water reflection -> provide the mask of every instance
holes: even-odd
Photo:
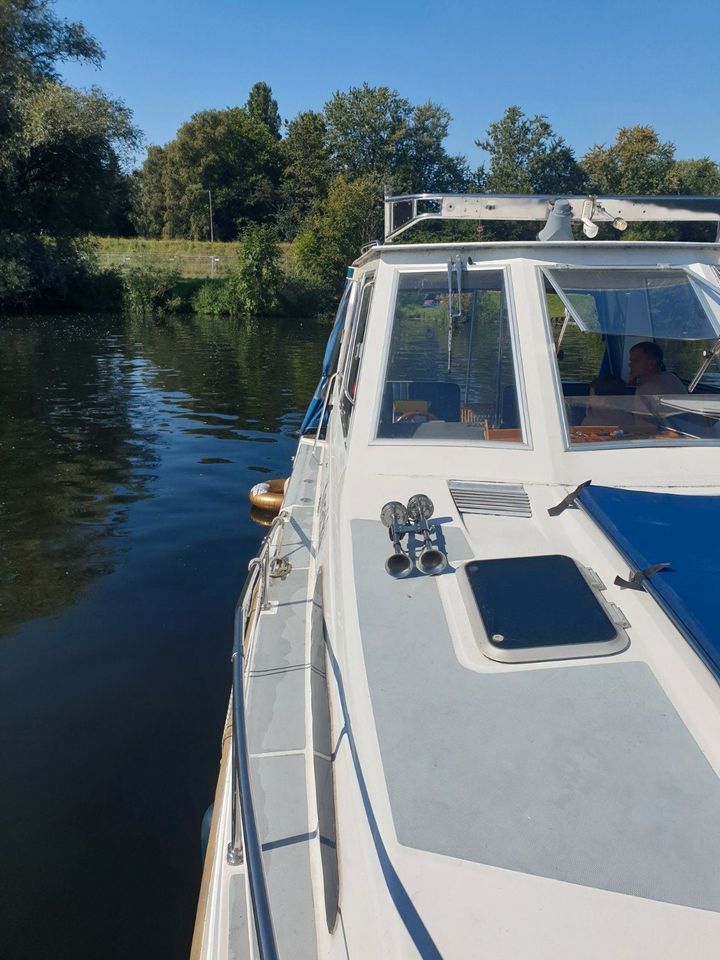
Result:
[[[247,490],[261,476],[286,474],[295,445],[294,437],[318,374],[328,327],[306,321],[231,323],[211,318],[175,319],[163,325],[90,317],[0,320],[0,727],[3,731],[3,789],[0,793],[0,886],[11,893],[0,898],[0,957],[50,956],[86,960],[148,956],[184,958],[188,953],[199,881],[198,830],[217,775],[218,738],[227,704],[232,615],[235,598],[262,533],[251,521]]]
[[[175,319],[161,325],[117,318],[49,319],[6,321],[0,329],[0,542],[0,633],[33,617],[53,615],[75,601],[94,577],[111,572],[120,557],[128,505],[152,493],[165,436],[178,428],[187,434],[231,441],[274,443],[276,433],[290,434],[299,426],[302,408],[313,389],[326,328],[310,321],[302,324],[300,337],[298,321],[228,321],[207,316],[189,320]],[[200,459],[203,464],[231,463],[232,458],[215,455]],[[271,471],[260,464],[251,468],[260,473]]]
[[[156,433],[143,394],[140,369],[125,359],[118,334],[111,328],[99,334],[80,324],[46,321],[9,324],[0,329],[0,460],[3,466],[0,484],[0,632],[36,616],[54,614],[74,601],[93,577],[111,572],[120,548],[117,539],[127,515],[127,505],[145,495],[157,465],[155,451]]]
[[[296,413],[312,393],[318,376],[317,350],[324,344],[328,331],[322,324],[304,323],[299,337],[298,321],[230,320],[211,317],[196,317],[189,321],[175,320],[146,332],[145,349],[154,366],[151,385],[164,393],[163,401],[168,410],[187,417],[189,431],[197,430],[223,438],[256,439],[263,435],[296,430],[300,421]],[[177,394],[179,385],[184,393]]]

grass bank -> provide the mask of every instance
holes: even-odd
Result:
[[[242,246],[241,242],[218,242],[183,240],[157,240],[137,238],[91,237],[95,246],[100,267],[108,269],[142,266],[160,269],[172,269],[184,278],[203,278],[215,276],[228,276],[237,264],[237,258]],[[291,244],[281,243],[281,264],[286,271],[289,265]]]

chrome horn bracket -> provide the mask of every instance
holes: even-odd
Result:
[[[398,579],[409,576],[415,567],[423,574],[433,576],[442,573],[448,563],[447,556],[439,547],[434,527],[427,522],[434,513],[434,506],[430,498],[423,494],[417,494],[410,498],[406,507],[398,501],[390,501],[383,506],[380,517],[381,521],[387,528],[394,547],[394,552],[384,564],[388,574]],[[420,535],[423,541],[423,547],[416,561],[413,548],[405,550],[401,543],[406,534]]]

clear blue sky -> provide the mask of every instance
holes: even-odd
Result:
[[[98,84],[131,108],[149,143],[166,143],[180,125],[198,110],[243,104],[253,83],[262,80],[271,85],[284,120],[304,109],[320,109],[333,92],[363,83],[389,85],[415,103],[431,99],[447,107],[453,118],[447,145],[451,152],[465,154],[474,167],[483,158],[473,142],[514,102],[528,114],[544,113],[580,156],[592,143],[611,143],[619,126],[647,123],[676,144],[678,157],[707,155],[720,162],[718,38],[715,8],[705,0],[573,0],[461,0],[455,3],[421,0],[367,0],[363,3],[216,0],[56,0],[58,15],[83,21],[107,52],[102,71],[67,64],[63,76],[75,86]]]

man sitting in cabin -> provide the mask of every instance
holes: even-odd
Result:
[[[632,346],[629,356],[629,383],[635,385],[635,397],[634,408],[638,432],[652,435],[671,426],[667,416],[662,414],[661,405],[655,398],[661,395],[686,394],[687,388],[676,375],[666,370],[662,349],[657,343],[650,341],[642,341]]]
[[[651,341],[644,341],[634,345],[630,351],[629,360],[630,384],[636,385],[635,396],[642,396],[669,394],[682,394],[687,393],[687,389],[677,376],[666,369],[663,358],[663,351],[659,345]]]

